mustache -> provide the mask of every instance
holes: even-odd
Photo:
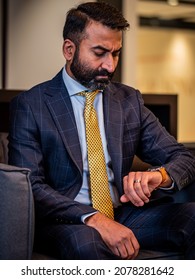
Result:
[[[112,77],[113,75],[113,73],[109,73],[107,70],[103,69],[104,70],[99,70],[98,72],[98,70],[94,72],[94,75],[97,76],[105,76]]]

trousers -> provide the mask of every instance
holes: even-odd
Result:
[[[178,251],[183,253],[185,259],[195,260],[195,202],[190,202],[188,203],[165,203],[158,205],[146,205],[142,207],[136,207],[127,203],[115,209],[115,221],[119,222],[132,230],[138,240],[141,249],[162,251],[160,250]],[[65,224],[43,223],[45,222],[36,224],[35,235],[35,250],[43,253],[48,254],[57,259],[84,260],[89,259],[94,260],[98,259],[103,260],[121,259],[118,256],[114,255],[106,245],[97,230],[84,224]]]

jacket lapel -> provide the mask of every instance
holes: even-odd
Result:
[[[123,121],[121,104],[118,99],[118,95],[112,84],[105,90],[104,95],[104,109],[105,129],[108,147],[108,150],[111,157],[113,171],[114,173],[116,185],[119,186],[119,191],[122,187],[122,148],[123,126]]]
[[[76,123],[71,102],[69,95],[63,81],[62,76],[62,71],[51,81],[51,85],[46,89],[45,94],[45,102],[49,109],[54,121],[63,141],[66,148],[69,154],[73,161],[76,165],[81,173],[83,168],[81,152]]]

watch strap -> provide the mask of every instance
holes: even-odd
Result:
[[[157,167],[159,168],[148,169],[148,171],[155,172],[157,171],[161,173],[162,179],[162,180],[160,184],[161,186],[166,180],[168,175],[165,168],[163,167]]]

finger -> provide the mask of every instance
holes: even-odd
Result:
[[[120,246],[118,245],[117,249],[120,257],[123,259],[128,259],[128,255],[129,257],[128,252],[126,248],[125,244],[121,244]]]
[[[127,260],[134,259],[135,259],[138,254],[139,250],[139,246],[138,242],[137,245],[136,245],[130,241],[130,242],[124,244],[123,253],[122,255],[121,250],[121,249],[119,250],[121,254],[121,257],[124,259],[129,259]]]
[[[138,184],[141,183],[141,187],[143,192],[145,196],[150,197],[151,195],[151,191],[149,187],[148,180],[148,172],[130,172],[128,175],[123,178],[124,190],[126,189],[124,188],[128,188],[128,182],[130,185],[132,181],[132,185],[139,186]]]
[[[133,254],[132,259],[135,259],[137,256],[139,252],[140,246],[136,238],[132,238],[132,245],[134,249],[134,256]]]
[[[134,180],[134,189],[137,194],[141,199],[144,203],[149,202],[148,196],[145,194],[144,189],[145,189],[147,193],[147,186],[146,179],[144,182],[143,177],[142,175],[142,178],[140,173],[136,173],[136,176]],[[138,178],[140,179],[137,179]]]
[[[130,259],[129,256],[128,250],[127,250],[125,245],[123,244],[119,245],[118,243],[117,247],[114,247],[110,248],[113,253],[119,257],[123,259]],[[130,253],[133,255],[134,253],[135,252]]]
[[[107,243],[106,243],[108,247],[114,255],[118,256],[119,258],[121,256],[120,251],[118,248],[118,245],[113,243],[113,244],[109,242]]]
[[[117,247],[110,247],[110,248],[113,253],[114,254],[119,257],[121,257],[120,249]]]
[[[124,200],[127,200],[127,198],[136,206],[143,206],[146,200],[148,203],[148,199],[144,194],[141,187],[140,182],[140,178],[139,178],[135,176],[139,176],[140,172],[131,172],[127,175],[129,176],[124,177],[124,181],[123,179],[124,185],[124,191],[125,197],[122,198],[122,202],[124,198]]]
[[[133,188],[140,199],[145,203],[149,202],[149,199],[148,199],[151,195],[151,193],[148,186],[148,176],[145,176],[149,173],[143,172],[130,172],[126,178],[125,179],[126,181],[127,179],[130,185],[132,180],[133,182]],[[125,180],[124,185],[124,191],[127,195],[128,191],[128,182],[127,184]],[[132,199],[128,198],[128,196],[125,196],[121,198],[122,203],[123,202],[126,202]],[[140,201],[135,200],[133,204],[138,203],[138,205]],[[141,202],[139,206],[141,206],[143,205]],[[127,191],[125,191],[125,186],[127,189]],[[136,199],[136,197],[133,198]]]
[[[132,234],[132,235],[130,239],[130,243],[129,246],[126,247],[128,252],[128,259],[135,259],[138,254],[140,246],[138,241],[136,237],[135,237],[133,233]]]
[[[149,188],[148,182],[148,178],[147,173],[142,173],[141,185],[142,189],[143,192],[145,196],[149,198],[151,196],[151,192]]]
[[[126,203],[130,201],[128,197],[124,194],[120,197],[120,201],[123,203]]]
[[[135,250],[133,246],[130,241],[127,241],[123,243],[122,241],[120,244],[117,244],[117,248],[116,246],[118,252],[118,256],[119,256],[123,259],[132,259],[133,255],[134,257],[135,251]]]
[[[142,206],[143,204],[143,202],[139,197],[136,192],[134,188],[134,177],[130,176],[125,176],[123,182],[124,194],[121,198],[121,201],[124,202],[130,201],[131,202],[136,206]]]

